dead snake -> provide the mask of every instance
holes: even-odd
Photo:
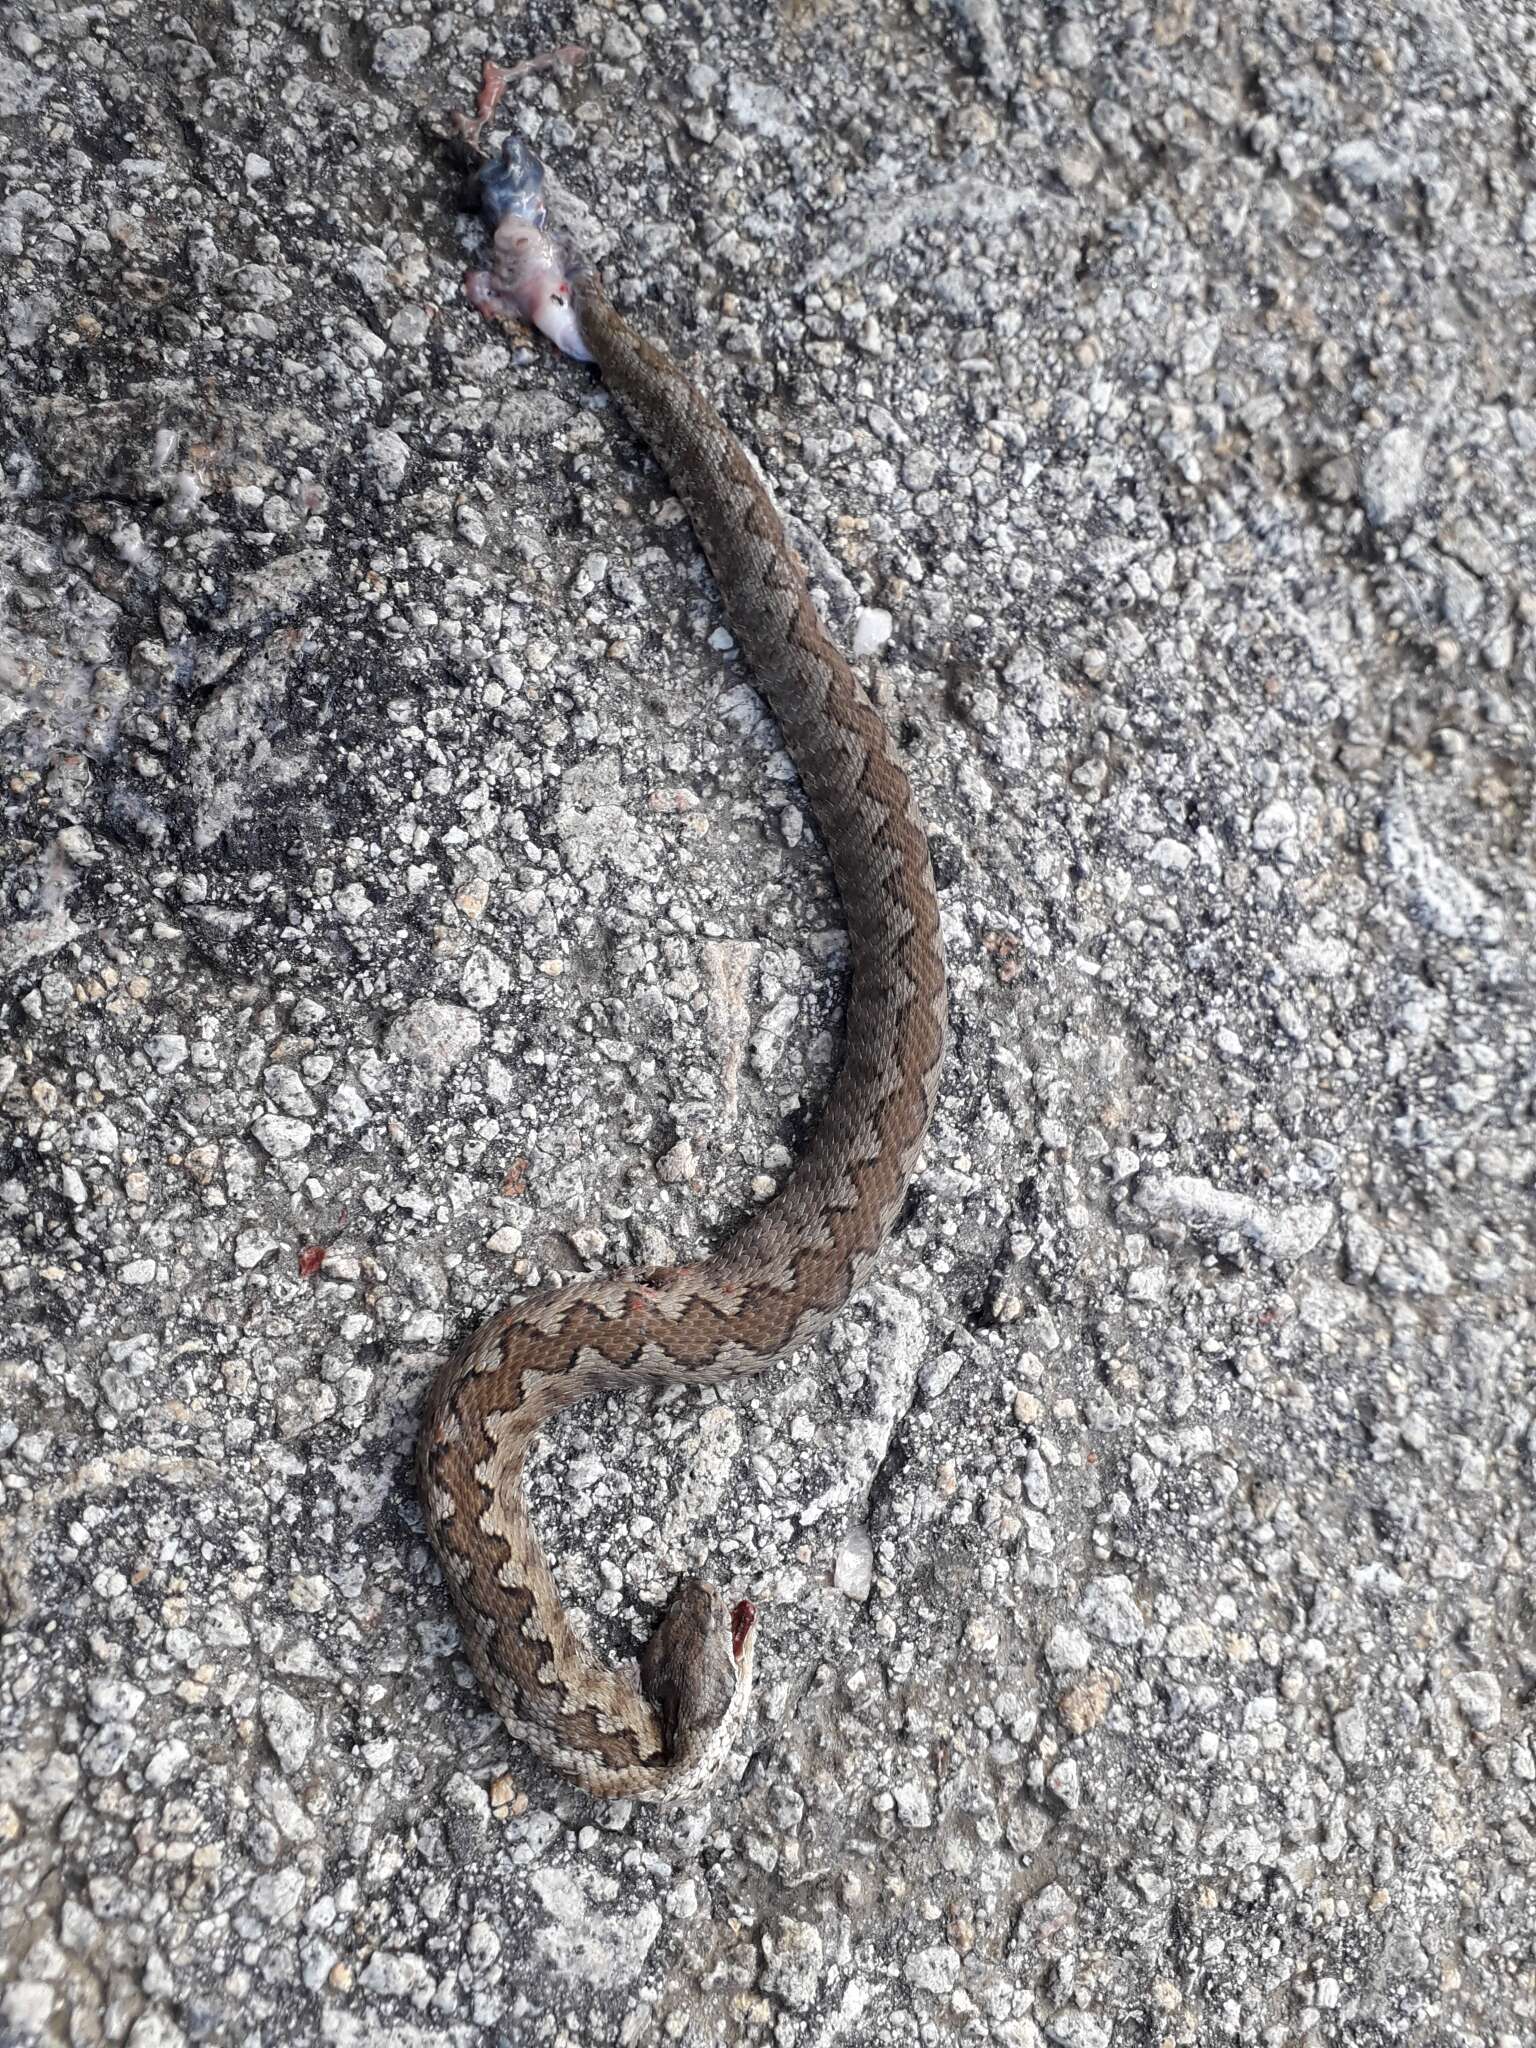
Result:
[[[477,175],[478,200],[494,232],[490,266],[465,281],[470,299],[488,314],[521,313],[577,358],[592,361],[688,511],[740,650],[772,708],[827,846],[846,917],[851,958],[844,1059],[821,1120],[785,1188],[705,1261],[577,1280],[516,1301],[479,1328],[441,1368],[428,1395],[417,1470],[425,1517],[483,1692],[514,1735],[590,1795],[657,1801],[686,1797],[712,1779],[742,1724],[749,1694],[756,1614],[749,1600],[729,1611],[715,1588],[693,1577],[678,1583],[639,1662],[638,1684],[601,1663],[571,1625],[525,1506],[523,1468],[537,1429],[560,1409],[603,1391],[653,1381],[707,1384],[759,1372],[821,1332],[866,1277],[902,1205],[933,1107],[945,1038],[945,982],[939,916],[924,826],[886,724],[816,617],[804,573],[759,476],[715,409],[663,351],[636,333],[612,305],[597,274],[545,222],[543,165],[514,138]]]

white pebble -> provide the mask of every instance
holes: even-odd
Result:
[[[855,618],[852,639],[852,651],[855,659],[862,659],[875,653],[890,640],[893,629],[893,619],[889,612],[879,608],[866,607],[860,609]]]

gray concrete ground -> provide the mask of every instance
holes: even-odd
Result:
[[[542,2044],[1523,2044],[1534,2035],[1532,687],[1536,666],[1536,15],[1453,0],[850,5],[443,6],[12,0],[0,29],[0,312],[5,340],[0,727],[5,779],[0,1582],[0,2030],[6,2042]],[[423,117],[472,98],[482,53],[522,57],[574,40],[587,58],[519,84],[520,123],[565,181],[631,314],[696,366],[773,481],[838,632],[880,648],[878,683],[931,817],[953,978],[953,1051],[925,1169],[880,1277],[813,1354],[720,1397],[618,1403],[560,1433],[534,1488],[567,1595],[623,1655],[678,1571],[708,1564],[765,1616],[750,1745],[695,1812],[594,1811],[503,1736],[462,1665],[410,1482],[412,1429],[432,1365],[485,1311],[539,1276],[694,1251],[784,1173],[836,1058],[842,929],[817,838],[667,487],[584,372],[473,317],[457,283],[477,238]]]

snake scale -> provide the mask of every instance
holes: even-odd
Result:
[[[475,194],[494,233],[489,266],[465,280],[470,300],[488,314],[520,313],[599,373],[688,512],[742,655],[772,708],[827,847],[848,926],[851,963],[844,1058],[819,1124],[783,1189],[709,1257],[694,1264],[581,1278],[513,1302],[475,1331],[439,1371],[428,1397],[417,1457],[423,1511],[481,1688],[510,1731],[589,1795],[659,1801],[688,1797],[712,1779],[742,1724],[750,1686],[757,1611],[690,1577],[675,1587],[633,1680],[599,1661],[569,1620],[525,1506],[523,1468],[535,1433],[559,1410],[601,1392],[648,1382],[714,1383],[761,1371],[822,1331],[866,1277],[901,1208],[931,1114],[945,1042],[945,981],[939,917],[925,829],[886,724],[819,622],[801,565],[758,474],[712,405],[662,350],[636,332],[613,306],[596,272],[546,225],[542,165],[515,137],[478,170]]]

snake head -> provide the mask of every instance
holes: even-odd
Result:
[[[662,1722],[669,1766],[700,1784],[718,1768],[743,1721],[750,1692],[757,1610],[748,1599],[730,1609],[715,1587],[694,1577],[678,1582],[640,1659],[640,1685]]]

